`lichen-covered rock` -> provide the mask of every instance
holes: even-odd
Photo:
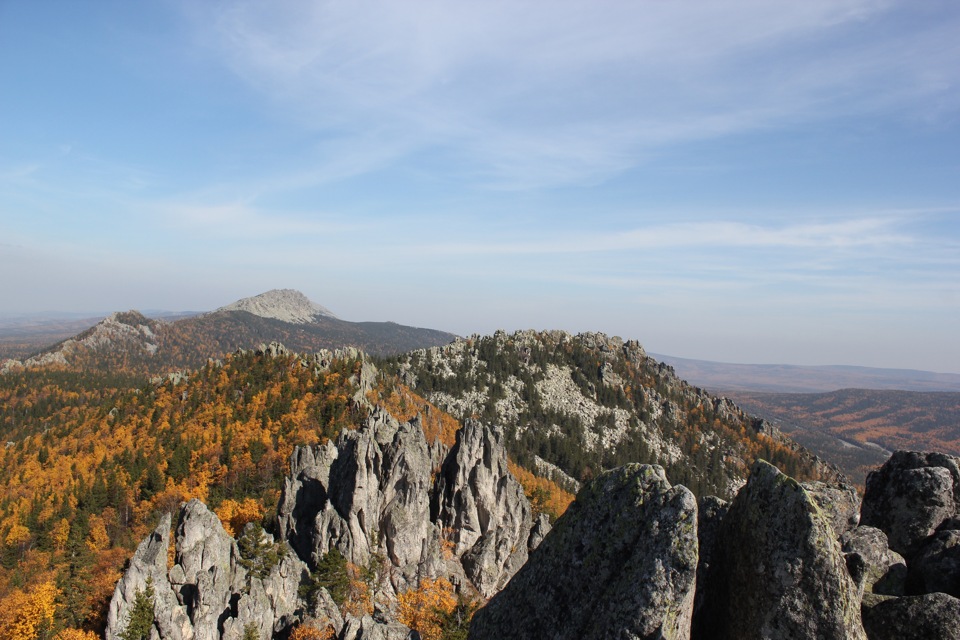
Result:
[[[860,518],[861,500],[854,486],[846,484],[829,484],[817,481],[802,483],[804,488],[813,498],[830,521],[838,537],[857,526]]]
[[[937,533],[923,545],[910,563],[907,584],[908,591],[913,594],[940,592],[960,598],[960,531],[952,530],[945,530]]]
[[[468,420],[457,434],[455,443],[438,475],[434,508],[436,519],[454,545],[453,554],[459,558],[467,576],[483,595],[490,596],[502,587],[527,559],[529,540],[533,523],[531,509],[522,487],[509,471],[502,431],[491,429],[474,420]]]
[[[871,593],[895,596],[905,595],[905,588],[907,569],[904,559],[901,555],[889,549],[886,535],[878,528],[862,526],[845,533],[840,539],[844,556],[848,569],[862,599],[864,593]]]
[[[530,561],[473,619],[470,636],[472,640],[511,638],[591,639],[688,638],[693,602],[697,561],[697,518],[695,497],[683,486],[670,486],[661,467],[634,464],[603,473],[580,491],[577,499],[542,542]]]
[[[832,525],[811,496],[801,485],[764,461],[757,461],[752,468],[749,480],[732,502],[721,527],[716,559],[706,597],[713,600],[714,619],[705,622],[714,638],[740,640],[768,638],[804,640],[814,638],[860,640],[866,638],[860,619],[860,600],[856,587],[848,574]]]
[[[887,599],[863,610],[863,623],[871,640],[960,640],[960,600],[942,592],[922,595]]]
[[[891,548],[904,556],[909,561],[926,539],[946,521],[960,513],[960,459],[945,454],[898,451],[878,470],[870,473],[867,477],[861,512],[861,524],[879,528],[887,534]]]

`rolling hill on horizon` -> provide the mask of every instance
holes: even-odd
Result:
[[[748,364],[728,363],[678,357],[660,354],[650,354],[673,367],[677,374],[692,383],[717,393],[738,391],[789,393],[807,393],[828,392],[851,388],[864,389],[911,391],[937,391],[960,392],[960,374],[896,368],[883,368],[847,365],[827,365],[817,366],[782,364]]]

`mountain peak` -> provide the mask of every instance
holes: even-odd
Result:
[[[221,307],[216,311],[245,311],[257,316],[276,319],[295,324],[303,324],[312,322],[319,316],[337,318],[334,314],[322,306],[311,301],[302,292],[292,289],[275,289],[252,297],[244,298],[228,305]]]

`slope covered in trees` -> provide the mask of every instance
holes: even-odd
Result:
[[[361,359],[355,352],[325,363],[295,357],[241,352],[182,377],[176,376],[158,385],[137,383],[137,379],[47,368],[13,372],[0,377],[0,436],[6,444],[0,451],[0,550],[0,624],[20,610],[11,604],[57,592],[55,611],[48,628],[102,629],[104,613],[124,561],[130,556],[134,544],[156,525],[160,513],[176,511],[182,500],[202,498],[238,531],[244,524],[273,514],[290,453],[297,444],[318,444],[359,420],[365,410],[353,400]]]
[[[484,421],[502,424],[508,429],[508,451],[514,460],[528,469],[554,469],[555,478],[575,489],[576,482],[630,461],[663,464],[672,482],[683,484],[699,495],[731,496],[744,480],[748,466],[757,458],[768,459],[791,475],[804,479],[833,476],[836,472],[766,424],[752,418],[727,399],[713,397],[677,378],[671,368],[647,357],[639,343],[597,334],[570,335],[563,332],[525,332],[460,339],[450,345],[411,352],[382,361],[382,366],[439,407],[461,418],[475,416]]]

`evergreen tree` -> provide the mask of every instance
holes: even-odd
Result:
[[[148,640],[154,621],[154,591],[151,578],[147,578],[146,589],[142,591],[138,590],[135,596],[133,607],[130,611],[128,623],[126,629],[118,635],[123,640]]]

